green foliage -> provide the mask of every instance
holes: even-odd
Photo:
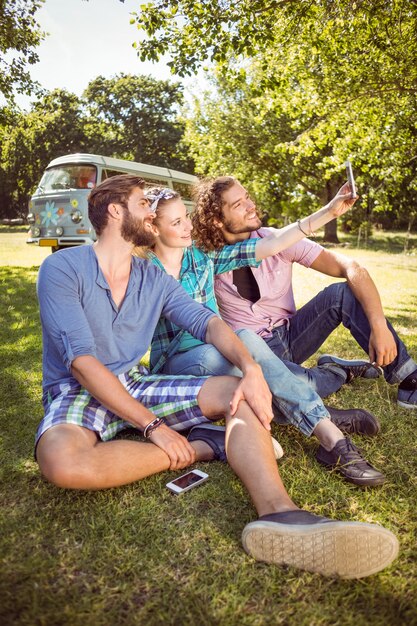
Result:
[[[31,193],[40,179],[44,168],[50,160],[63,154],[83,151],[87,145],[83,126],[81,101],[74,95],[63,90],[54,90],[37,100],[29,113],[18,112],[13,115],[10,123],[3,128],[4,138],[1,147],[0,175],[5,183],[0,196],[0,213],[2,217],[16,215],[25,216],[27,212],[27,202]]]
[[[149,76],[124,75],[123,73],[109,79],[100,76],[90,82],[82,97],[87,110],[86,127],[90,151],[152,164],[191,171],[192,164],[182,144],[184,130],[183,125],[179,120],[179,110],[183,102],[182,86],[178,83],[154,79]]]
[[[37,62],[39,57],[34,50],[44,37],[35,18],[35,13],[45,0],[0,0],[0,93],[11,103],[14,99],[14,89],[19,93],[30,93],[34,86],[26,67]]]
[[[208,57],[218,62],[211,93],[205,95],[195,108],[188,126],[187,136],[200,171],[217,174],[221,168],[235,171],[249,187],[258,191],[269,212],[294,217],[319,199],[323,204],[343,180],[343,164],[347,157],[352,158],[361,196],[360,210],[355,211],[355,219],[345,217],[344,228],[355,231],[362,221],[396,220],[397,225],[411,227],[417,216],[417,37],[417,3],[394,0],[350,2],[339,0],[334,2],[259,2],[213,3],[225,13],[217,16],[222,27],[215,28],[216,10],[210,19],[211,4],[201,2],[194,20],[189,2],[176,3],[181,19],[164,21],[164,10],[156,16],[157,9],[175,3],[155,2],[136,18],[145,30],[147,18],[166,32],[166,52],[173,54],[176,71],[192,71],[203,58]],[[148,31],[151,37],[144,49],[158,39],[164,43],[159,31]],[[179,48],[186,52],[183,60],[174,55]],[[200,37],[189,38],[190,29]],[[215,50],[222,50],[222,57],[216,56]]]
[[[341,56],[345,55],[345,62],[340,65],[340,77],[350,73],[350,49],[362,67],[371,70],[369,84],[375,86],[380,83],[379,67],[382,59],[393,58],[401,76],[413,66],[415,55],[415,40],[413,46],[416,0],[410,0],[325,0],[289,2],[284,0],[214,0],[207,2],[196,2],[192,0],[156,0],[140,5],[140,13],[134,13],[133,23],[148,35],[146,39],[136,44],[141,60],[156,60],[168,52],[172,58],[171,67],[179,75],[191,74],[207,59],[215,63],[224,63],[231,55],[251,58],[278,45],[284,46],[292,40],[297,39],[301,30],[312,37],[311,61],[319,65],[329,59],[340,61]],[[335,43],[322,58],[322,48],[315,50],[314,45],[321,42],[321,32],[326,40],[326,32],[331,34]],[[395,48],[399,45],[403,54],[401,60],[397,61]],[[365,37],[370,48],[359,48]],[[379,53],[369,62],[369,55],[374,50]],[[355,51],[360,51],[359,58]]]
[[[44,169],[52,159],[65,154],[88,152],[123,158],[193,172],[193,163],[183,142],[184,127],[179,112],[183,97],[181,87],[177,84],[148,77],[121,74],[109,79],[98,77],[89,84],[82,98],[63,90],[44,92],[37,99],[28,113],[8,108],[0,109],[0,217],[26,216],[28,198],[36,186]]]
[[[282,0],[238,0],[231,2],[224,0],[212,0],[208,2],[196,2],[192,0],[157,0],[140,5],[140,13],[133,13],[132,23],[136,23],[137,28],[145,32],[147,37],[136,45],[141,60],[156,60],[168,52],[172,59],[169,63],[173,72],[183,76],[192,74],[206,58],[215,63],[223,63],[231,54],[238,55],[251,56],[274,40],[274,35],[277,12],[281,11],[292,15],[302,11],[302,6],[299,10],[296,5],[304,5],[305,2],[286,2]]]

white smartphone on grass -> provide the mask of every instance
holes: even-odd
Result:
[[[352,169],[351,163],[348,159],[345,163],[346,171],[347,175],[347,179],[351,189],[351,197],[354,198],[356,197],[356,187]]]
[[[166,486],[169,490],[178,495],[195,487],[206,481],[208,478],[208,474],[200,470],[193,470],[167,483]]]

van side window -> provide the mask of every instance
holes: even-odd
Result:
[[[118,175],[125,174],[126,172],[114,170],[107,169],[103,169],[102,172],[102,180]]]
[[[190,184],[184,183],[182,182],[172,181],[173,186],[174,190],[178,192],[181,196],[183,200],[191,201],[192,199],[192,193],[191,195],[192,185]]]
[[[162,188],[170,187],[172,186],[169,180],[160,180],[156,178],[152,178],[144,176],[143,177],[145,181],[146,187],[164,187]]]
[[[171,187],[170,182],[166,179],[162,180],[157,178],[153,178],[142,174],[138,170],[137,175],[142,178],[143,178],[147,187]],[[107,169],[103,169],[102,174],[102,180],[118,175],[127,173],[125,171],[120,171]]]

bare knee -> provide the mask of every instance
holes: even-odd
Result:
[[[74,475],[73,464],[68,458],[54,458],[45,454],[44,456],[37,458],[41,473],[46,480],[55,485],[62,488],[74,488]]]
[[[58,487],[74,489],[82,488],[90,479],[91,469],[85,462],[97,440],[93,432],[83,433],[72,432],[70,428],[80,428],[66,425],[52,428],[42,436],[38,444],[36,454],[40,470],[45,479]]]
[[[90,469],[83,462],[79,454],[73,454],[68,451],[61,453],[46,448],[43,452],[37,455],[38,462],[41,473],[46,480],[58,487],[69,489],[78,489],[83,488],[83,485],[90,483],[92,478]]]
[[[208,417],[227,416],[230,411],[230,403],[234,393],[241,380],[240,378],[232,376],[212,376],[207,379],[200,390],[198,397],[199,406],[204,415]]]

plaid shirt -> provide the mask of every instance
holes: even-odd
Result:
[[[214,275],[227,272],[247,266],[258,267],[261,263],[256,260],[255,248],[258,239],[251,238],[236,244],[224,246],[221,250],[205,253],[193,245],[185,250],[181,267],[179,281],[189,295],[195,300],[219,315],[219,312],[214,291]],[[162,316],[158,323],[152,340],[150,361],[151,371],[155,373],[160,370],[167,358],[179,351],[185,351],[203,343]],[[163,266],[155,254],[151,253],[150,260],[161,269],[165,271]]]

